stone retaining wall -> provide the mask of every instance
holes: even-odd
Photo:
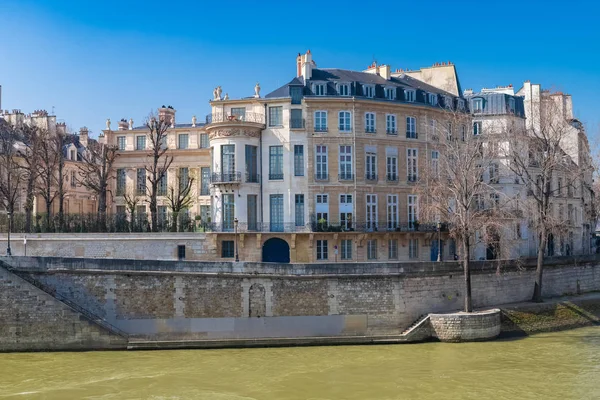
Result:
[[[501,310],[495,309],[483,312],[467,313],[429,314],[432,335],[441,341],[446,342],[459,342],[489,340],[495,338],[500,334],[501,326]]]

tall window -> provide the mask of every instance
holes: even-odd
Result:
[[[384,94],[386,99],[390,100],[394,100],[396,97],[396,88],[384,88]]]
[[[363,85],[363,90],[364,96],[365,96],[369,98],[373,98],[375,94],[375,89],[374,85]]]
[[[221,162],[223,178],[222,177],[223,181],[227,182],[232,181],[235,175],[235,144],[229,144],[227,145],[221,145]]]
[[[413,138],[413,139],[417,138],[416,125],[416,118],[414,117],[407,117],[406,120],[406,137],[409,138]]]
[[[341,259],[344,260],[351,260],[352,258],[352,240],[348,239],[342,239],[341,242]]]
[[[269,180],[283,180],[283,146],[269,146]]]
[[[188,185],[189,179],[189,168],[185,167],[181,167],[180,169],[179,167],[179,178],[178,176],[179,182],[179,190],[181,194],[185,190]]]
[[[418,219],[418,199],[417,195],[408,195],[408,201],[407,205],[408,209],[408,221],[410,229],[415,228],[415,223]]]
[[[258,150],[257,146],[249,145],[245,145],[245,152],[246,174],[246,182],[253,183],[259,183],[258,168]]]
[[[340,111],[338,117],[339,115],[339,130],[342,132],[350,132],[351,130],[351,113],[348,111]]]
[[[557,179],[557,189],[554,194],[556,196],[561,196],[562,194],[562,179],[563,178],[559,177]]]
[[[302,109],[291,109],[290,112],[291,112],[290,121],[290,128],[293,129],[300,129],[304,128],[303,112]]]
[[[375,239],[371,239],[367,241],[367,259],[370,260],[376,260],[377,258],[377,240]]]
[[[340,180],[353,180],[352,167],[352,146],[346,145],[339,145],[339,171],[340,177],[339,175]]]
[[[433,135],[435,135],[437,132],[437,121],[434,119],[429,119],[429,133]]]
[[[253,230],[253,231],[257,230],[257,195],[249,194],[247,197],[247,216],[248,230]]]
[[[270,194],[270,232],[284,232],[283,217],[284,212],[283,207],[283,194]]]
[[[146,193],[146,172],[145,168],[138,168],[137,171],[137,184],[136,189],[137,195],[145,195]]]
[[[351,230],[353,227],[352,222],[353,224],[353,198],[351,194],[341,194],[340,197],[339,211],[340,213],[340,224],[343,230]]]
[[[71,171],[71,175],[70,184],[72,188],[75,188],[77,185],[77,171],[73,171],[75,170]]]
[[[294,145],[294,175],[297,176],[304,176],[304,146],[302,145]]]
[[[304,213],[304,194],[296,194],[295,197],[295,226],[299,227],[300,226],[304,226],[305,224]]]
[[[350,88],[349,84],[345,83],[339,83],[338,86],[338,94],[341,96],[349,96],[350,94]]]
[[[437,94],[434,94],[430,93],[428,97],[429,97],[429,104],[436,106],[438,102],[438,98]]]
[[[317,240],[316,253],[317,251],[317,260],[327,260],[328,258],[328,241],[326,240]]]
[[[481,121],[477,121],[473,123],[473,135],[480,135],[482,132],[482,123]]]
[[[463,143],[466,139],[466,132],[467,130],[465,125],[462,125],[461,128],[461,141],[463,141]]]
[[[375,117],[375,113],[371,112],[367,112],[366,114],[365,112],[365,132],[368,133],[375,133],[376,131]]]
[[[447,127],[446,137],[448,141],[451,141],[452,139],[452,123],[450,122],[448,122]]]
[[[396,239],[389,239],[388,242],[388,259],[391,260],[397,260],[398,258],[398,240]]]
[[[200,135],[200,148],[209,148],[209,138],[208,134],[204,133],[203,133],[201,134]]]
[[[376,153],[372,152],[367,152],[366,154],[365,177],[366,180],[377,180],[377,158]]]
[[[328,194],[316,194],[316,215],[318,226],[319,228],[324,229],[329,222],[328,217],[329,206],[328,208]]]
[[[416,97],[416,93],[415,90],[405,90],[405,101],[408,102],[414,102]]]
[[[433,175],[436,177],[439,175],[439,151],[435,150],[431,151],[431,166]]]
[[[210,168],[208,167],[202,167],[201,170],[201,195],[210,195],[209,184],[210,186]]]
[[[122,151],[124,151],[126,148],[126,137],[124,136],[118,136],[117,139],[118,149]]]
[[[418,239],[409,239],[409,258],[412,259],[416,259],[419,257],[418,252],[419,243]]]
[[[318,96],[322,96],[326,95],[326,84],[322,83],[316,83],[314,84],[313,85],[313,91],[314,95]]]
[[[235,248],[234,241],[232,240],[223,240],[221,243],[222,253],[221,257],[224,258],[233,258],[234,256]]]
[[[314,124],[315,124],[314,128],[316,132],[325,132],[328,130],[327,119],[327,111],[315,111],[314,116]]]
[[[327,146],[323,145],[316,145],[316,175],[315,179],[320,180],[326,180],[328,177],[328,165]]]
[[[393,155],[388,155],[386,158],[386,177],[387,181],[394,182],[398,181],[398,169],[397,156]]]
[[[489,167],[489,182],[493,184],[497,184],[499,181],[499,165],[495,163],[492,163]]]
[[[387,195],[387,230],[395,230],[398,226],[398,195]]]
[[[116,188],[117,196],[121,196],[125,194],[126,186],[126,171],[124,168],[120,168],[116,170],[117,174],[117,184],[116,182],[117,187]]]
[[[136,150],[145,150],[146,148],[146,136],[137,136],[136,139]]]
[[[386,117],[386,133],[389,134],[396,135],[397,133],[396,120],[396,115],[391,114],[387,114]]]
[[[283,107],[281,106],[277,106],[275,107],[269,107],[268,111],[269,113],[269,126],[272,127],[282,126],[283,124],[283,116],[282,118],[283,111]]]
[[[179,134],[178,137],[178,148],[181,149],[188,149],[189,141],[189,135],[187,134]]]
[[[377,195],[371,194],[366,194],[366,222],[368,230],[377,230]]]
[[[474,99],[472,100],[473,108],[473,112],[476,113],[481,113],[483,110],[483,99],[477,98],[479,99]]]
[[[158,189],[158,195],[161,196],[165,196],[167,195],[168,183],[168,171],[165,171],[164,175],[162,177],[159,182]]]
[[[303,96],[303,87],[299,86],[291,86],[290,88],[291,104],[301,104]]]
[[[234,227],[234,217],[235,211],[234,198],[234,194],[222,194],[223,208],[222,218],[223,230],[226,231],[233,231]]]
[[[407,180],[410,182],[415,182],[418,178],[418,149],[414,148],[407,148]]]

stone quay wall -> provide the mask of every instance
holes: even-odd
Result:
[[[433,336],[444,342],[459,342],[485,340],[496,338],[501,332],[501,309],[494,309],[481,312],[465,313],[429,314],[430,323]]]
[[[208,262],[26,257],[2,257],[1,261],[13,268],[16,273],[34,279],[52,292],[59,294],[138,340],[221,340],[234,339],[398,335],[422,315],[460,310],[463,304],[463,276],[461,267],[457,262],[439,263],[285,264]],[[534,264],[509,262],[476,262],[473,266],[473,302],[475,307],[486,307],[529,300],[532,294],[534,277]],[[600,290],[600,258],[549,259],[544,276],[544,295],[549,297],[583,293]],[[4,297],[0,307],[3,312],[28,313],[27,309],[15,310],[14,305],[19,303],[21,294],[14,292],[12,301]],[[42,314],[30,316],[32,320],[47,321]],[[6,332],[0,335],[0,343],[4,343]]]

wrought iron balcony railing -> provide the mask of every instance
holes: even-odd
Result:
[[[269,180],[283,180],[284,178],[284,174],[282,173],[269,173]]]
[[[249,183],[260,183],[260,175],[256,173],[252,173],[246,172],[246,182]]]
[[[229,113],[213,113],[206,116],[206,124],[225,122],[241,123],[248,122],[252,123],[265,124],[265,118],[264,114],[260,113],[247,112],[241,115],[233,115]]]
[[[416,175],[408,175],[407,178],[407,183],[416,183],[418,180],[418,176]]]
[[[376,129],[373,127],[366,127],[365,129],[365,133],[368,133],[372,134],[376,133]]]
[[[303,129],[305,126],[305,120],[302,118],[291,118],[290,121],[290,129]]]
[[[315,181],[327,181],[329,179],[329,175],[326,173],[318,173],[316,174],[315,175]]]
[[[407,131],[406,134],[406,138],[414,139],[418,139],[418,133],[416,132],[411,131]]]
[[[328,127],[326,126],[315,126],[314,129],[315,132],[328,132]]]
[[[338,179],[341,181],[350,181],[354,180],[354,174],[348,173],[341,173],[338,175]]]
[[[378,179],[378,178],[377,174],[373,173],[366,173],[365,176],[365,180],[370,181],[377,181]]]
[[[389,173],[387,174],[386,175],[386,181],[389,182],[398,182],[398,175],[394,173]]]
[[[230,172],[224,173],[216,172],[211,174],[211,183],[213,184],[236,183],[240,183],[241,181],[241,172]]]
[[[397,135],[398,133],[399,132],[395,129],[390,128],[386,129],[386,134],[391,135]]]

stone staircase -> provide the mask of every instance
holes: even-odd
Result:
[[[406,329],[402,332],[400,336],[405,338],[408,341],[420,341],[425,340],[431,337],[431,332],[430,319],[429,314],[423,314],[412,324]]]

